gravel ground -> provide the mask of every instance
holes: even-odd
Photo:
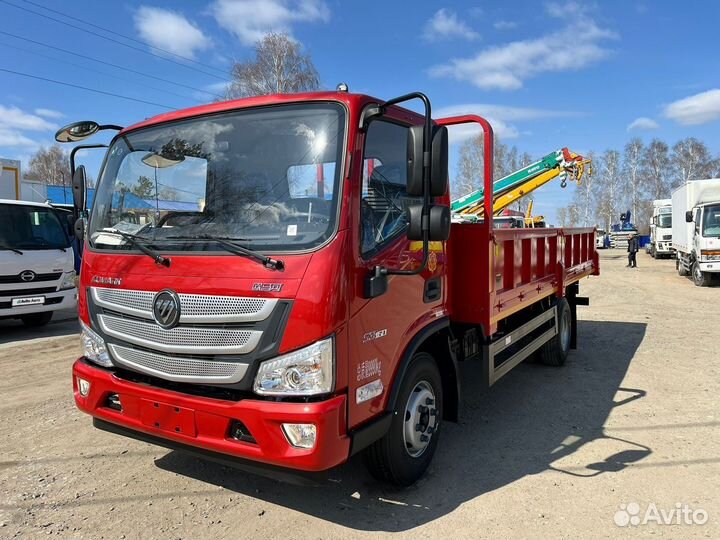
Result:
[[[591,297],[591,307],[580,307],[579,346],[562,369],[524,363],[488,391],[482,391],[476,364],[463,365],[464,407],[461,424],[446,424],[439,450],[427,477],[403,492],[376,485],[356,458],[333,472],[331,484],[316,489],[286,485],[93,429],[90,418],[74,409],[70,384],[70,365],[79,352],[76,321],[65,313],[44,329],[29,331],[13,323],[0,322],[0,413],[0,537],[145,538],[333,538],[376,537],[379,531],[409,538],[436,537],[625,537],[720,538],[720,369],[718,311],[720,287],[700,289],[674,272],[674,261],[655,261],[641,253],[638,270],[626,269],[624,253],[610,250],[602,253],[602,277],[584,280],[580,293]],[[677,505],[687,506],[704,525],[676,523]],[[662,511],[674,524],[661,524]]]

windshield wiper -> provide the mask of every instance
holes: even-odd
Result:
[[[184,240],[210,241],[215,242],[231,253],[247,257],[258,262],[267,268],[280,271],[284,270],[285,266],[283,261],[270,258],[260,253],[240,245],[236,241],[245,241],[248,239],[241,238],[217,236],[206,234],[199,235],[181,236],[168,236],[167,239]]]
[[[169,267],[171,262],[171,259],[156,252],[145,246],[143,242],[150,240],[150,239],[142,237],[115,229],[103,229],[97,232],[100,233],[113,234],[122,237],[139,250],[150,257],[159,265]]]
[[[22,255],[24,254],[23,251],[20,250],[12,247],[7,246],[3,244],[0,244],[0,250],[7,250],[12,251],[18,254]]]

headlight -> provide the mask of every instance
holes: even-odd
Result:
[[[81,338],[84,356],[89,360],[99,365],[106,367],[112,367],[112,363],[109,356],[104,340],[81,320],[80,322],[81,330]]]
[[[73,271],[67,272],[63,274],[63,278],[60,286],[60,290],[63,290],[75,288],[76,284],[76,273],[73,269]]]
[[[720,250],[701,250],[701,259],[704,259],[710,261],[720,260]]]
[[[334,369],[334,350],[332,338],[327,338],[302,349],[293,352],[261,363],[254,384],[254,390],[257,394],[266,395],[304,396],[332,392]]]

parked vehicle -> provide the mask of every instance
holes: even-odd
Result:
[[[604,249],[609,247],[609,239],[608,235],[606,231],[602,229],[596,229],[596,233],[595,242],[596,249]]]
[[[535,352],[546,365],[561,366],[576,343],[576,306],[588,302],[577,294],[580,279],[600,273],[593,229],[495,229],[491,197],[485,197],[485,219],[478,223],[451,223],[449,208],[447,126],[472,123],[484,129],[485,156],[492,156],[493,129],[486,120],[472,115],[431,120],[429,99],[418,92],[384,102],[368,96],[339,91],[249,98],[171,112],[126,128],[111,142],[86,228],[80,290],[83,354],[72,366],[76,406],[93,416],[97,428],[245,467],[278,474],[325,471],[363,450],[371,472],[379,479],[407,486],[423,475],[436,450],[444,422],[458,419],[460,387],[458,362],[473,359],[489,386]],[[129,209],[122,195],[142,178],[151,178],[195,209],[176,211]],[[80,123],[61,129],[56,139],[79,141],[102,128],[95,123]],[[77,208],[83,209],[84,168],[73,174]],[[491,157],[484,166],[485,194],[493,194]],[[423,115],[398,106],[415,98],[426,105]]]
[[[0,319],[20,319],[27,326],[41,326],[50,322],[54,311],[75,307],[77,299],[75,280],[76,276],[73,265],[73,252],[67,232],[67,220],[62,218],[50,205],[32,202],[0,199]]]
[[[632,235],[637,235],[638,231],[635,225],[631,221],[631,212],[629,210],[620,215],[620,223],[614,224],[611,226],[611,230],[609,234],[610,238],[610,246],[615,249],[620,249],[624,250],[627,249],[629,236]]]
[[[691,180],[672,193],[672,226],[673,246],[677,253],[676,268],[681,276],[690,275],[696,286],[708,286],[713,276],[717,276],[720,271],[720,179]]]
[[[647,249],[648,253],[654,258],[674,257],[675,252],[672,243],[672,199],[653,200],[653,212],[650,225],[650,238]]]

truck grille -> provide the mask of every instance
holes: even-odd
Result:
[[[0,290],[0,296],[25,296],[38,295],[56,292],[58,288],[54,286],[52,287],[47,287],[27,289]]]
[[[234,383],[242,380],[249,365],[243,363],[211,361],[202,359],[173,357],[118,345],[110,344],[109,349],[115,361],[123,366],[168,380],[178,382],[215,383]]]
[[[663,238],[664,241],[667,241],[672,240],[672,235],[664,235]]]
[[[59,273],[53,273],[35,274],[34,280],[30,280],[31,283],[46,281],[56,281],[61,277],[62,273],[58,272]],[[29,283],[26,281],[21,278],[21,274],[14,275],[0,275],[0,283]]]
[[[98,316],[101,329],[108,335],[148,348],[161,351],[188,354],[245,354],[254,350],[260,339],[262,332],[253,330],[229,328],[221,328],[189,326],[180,326],[166,330],[154,323],[133,319],[103,314]]]
[[[263,342],[263,336],[278,300],[273,299],[187,294],[180,294],[180,316],[177,326],[165,330],[153,319],[153,304],[156,292],[147,291],[91,287],[88,296],[91,304],[95,306],[95,320],[100,331],[107,337],[110,354],[118,366],[170,381],[205,384],[210,383],[232,384],[241,381],[252,361],[253,355]]]
[[[180,323],[205,323],[220,322],[224,323],[253,322],[264,320],[268,317],[275,307],[277,300],[273,299],[184,294],[179,294],[181,309]],[[105,288],[91,288],[93,299],[97,305],[115,311],[148,319],[152,319],[152,303],[156,292]]]

